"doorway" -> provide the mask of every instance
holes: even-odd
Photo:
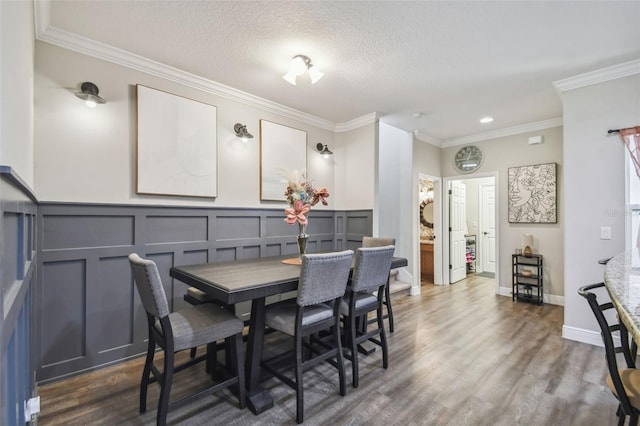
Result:
[[[444,242],[447,247],[443,249],[444,265],[449,271],[443,275],[447,280],[447,284],[452,284],[473,275],[477,275],[494,279],[496,284],[496,292],[499,293],[498,279],[497,275],[499,270],[498,261],[498,206],[496,192],[496,185],[497,177],[495,173],[474,176],[446,178],[444,183],[448,200],[444,204],[445,209],[444,216],[444,229],[449,229],[448,236]]]

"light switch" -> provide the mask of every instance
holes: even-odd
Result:
[[[600,238],[603,240],[610,240],[611,238],[611,227],[601,227],[600,230]]]

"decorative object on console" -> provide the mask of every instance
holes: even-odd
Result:
[[[324,158],[328,159],[330,157],[329,156],[333,154],[333,152],[329,150],[327,144],[318,143],[316,146],[316,148],[320,154],[322,154]]]
[[[243,143],[248,141],[248,139],[253,138],[253,135],[248,132],[246,125],[244,125],[240,123],[236,123],[234,126],[234,131],[236,136],[242,139]]]
[[[281,175],[283,175],[287,184],[285,195],[290,207],[285,209],[286,218],[284,219],[287,223],[292,225],[297,223],[299,227],[299,231],[297,238],[299,253],[299,261],[306,252],[308,237],[306,233],[306,227],[308,223],[307,215],[311,208],[319,202],[326,206],[328,203],[326,199],[329,195],[328,191],[324,187],[317,190],[307,178],[304,170],[300,171],[296,170],[290,171],[285,169],[281,169]]]
[[[508,169],[508,223],[557,223],[556,207],[556,162],[529,166],[513,167]]]
[[[290,60],[288,72],[282,77],[288,82],[293,85],[296,85],[297,77],[301,75],[307,70],[312,84],[314,84],[322,78],[324,74],[316,67],[311,63],[311,59],[307,56],[303,55],[296,55]]]
[[[524,256],[529,257],[533,254],[533,235],[529,234],[526,234],[522,235],[522,242],[523,250],[522,252]]]
[[[91,108],[95,108],[97,104],[105,104],[107,101],[98,95],[99,91],[98,87],[92,82],[83,82],[81,85],[81,91],[75,93],[75,96],[85,101],[86,105]]]

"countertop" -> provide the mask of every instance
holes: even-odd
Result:
[[[614,256],[606,265],[604,276],[605,284],[613,303],[617,310],[621,318],[636,342],[640,342],[640,256],[637,249]]]

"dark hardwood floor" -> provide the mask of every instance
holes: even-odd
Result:
[[[316,425],[616,425],[616,401],[605,383],[606,369],[603,349],[562,339],[563,307],[513,303],[509,297],[496,296],[494,280],[487,278],[473,277],[450,286],[423,285],[421,296],[411,297],[400,293],[393,296],[396,332],[389,336],[390,367],[383,371],[379,351],[360,360],[360,388],[348,387],[346,397],[339,396],[335,369],[323,364],[305,374],[305,424]],[[39,420],[40,425],[154,425],[158,394],[157,385],[150,387],[147,414],[138,414],[139,381],[144,359],[138,359],[41,387],[41,414]],[[238,410],[235,397],[225,391],[201,399],[168,415],[169,425],[295,425],[295,392],[273,378],[263,382],[275,398],[274,408],[256,417],[248,409]],[[172,397],[206,381],[203,364],[176,376]],[[274,334],[267,336],[270,344],[282,344],[282,339]],[[347,378],[350,384],[350,365],[347,360]]]

